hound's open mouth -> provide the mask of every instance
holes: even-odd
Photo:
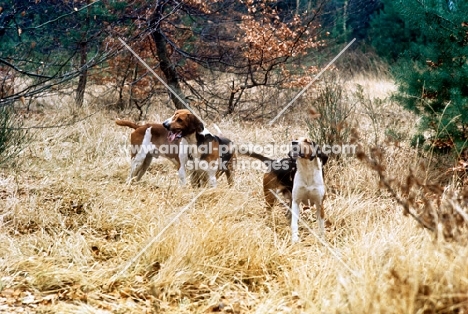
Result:
[[[174,132],[173,131],[169,131],[167,137],[169,142],[173,142],[176,139],[178,139],[182,137],[182,131],[178,131]]]

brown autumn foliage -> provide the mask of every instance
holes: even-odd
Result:
[[[153,9],[140,10],[140,16],[135,20],[133,30],[127,29],[114,30],[113,34],[126,34],[126,39],[141,58],[170,84],[175,80],[186,86],[179,92],[197,100],[194,104],[212,102],[213,98],[225,99],[220,107],[211,108],[212,112],[232,114],[245,96],[246,90],[258,87],[280,88],[301,87],[308,83],[316,69],[315,65],[298,65],[297,61],[313,50],[324,45],[324,41],[318,38],[320,27],[317,21],[318,11],[302,15],[283,16],[284,12],[279,12],[266,1],[232,1],[228,6],[222,7],[225,3],[214,2],[186,1],[182,3],[167,1],[163,11],[168,13],[153,25],[149,24],[154,14]],[[149,104],[154,94],[167,92],[158,89],[159,83],[129,52],[122,52],[109,62],[109,67],[106,71],[98,73],[100,82],[115,84],[118,94],[118,107],[123,108],[125,103],[135,105],[141,111],[141,103]],[[205,83],[214,72],[232,75],[232,84],[226,89],[206,89]],[[163,39],[165,51],[159,51],[161,46],[156,45],[149,35],[156,32]],[[121,45],[113,36],[106,40],[105,44],[116,47]],[[163,67],[172,67],[174,73],[168,73]]]

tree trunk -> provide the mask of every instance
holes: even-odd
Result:
[[[75,102],[77,106],[82,106],[83,104],[84,96],[87,80],[87,69],[86,69],[81,72],[79,79],[78,86],[76,90],[76,95]],[[88,43],[84,42],[80,44],[80,67],[82,68],[86,65],[87,61],[87,44]]]
[[[80,68],[83,71],[80,73],[78,85],[76,90],[76,94],[75,101],[76,105],[80,107],[83,105],[84,97],[87,81],[87,68],[85,67],[87,63],[87,49],[88,45],[87,38],[87,34],[90,24],[90,9],[89,6],[87,10],[86,23],[86,31],[82,35],[82,39],[79,44],[80,62]],[[88,6],[91,0],[87,0]]]
[[[176,71],[173,65],[170,61],[166,44],[166,40],[165,40],[160,27],[161,13],[162,7],[159,5],[157,5],[154,12],[151,16],[149,22],[149,27],[152,31],[151,36],[155,44],[157,55],[160,63],[160,67],[166,79],[166,82],[173,91],[178,94],[179,97],[185,100],[185,96],[182,91],[180,85],[178,76]],[[169,91],[171,101],[172,101],[176,109],[184,109],[185,105],[171,92]]]
[[[343,22],[342,20],[343,26],[343,33],[347,41],[347,27],[348,9],[348,0],[346,0],[344,1],[343,10]]]
[[[225,115],[230,115],[234,112],[235,106],[234,99],[237,92],[235,89],[235,82],[233,81],[232,85],[231,92],[228,103],[228,109]]]

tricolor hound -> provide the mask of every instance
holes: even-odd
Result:
[[[274,160],[253,152],[246,153],[245,155],[258,159],[265,163],[268,168],[263,178],[263,185],[265,200],[268,207],[271,208],[277,200],[275,192],[281,192],[286,200],[291,210],[291,215],[287,215],[291,218],[292,241],[296,243],[299,239],[298,230],[298,222],[301,203],[305,204],[315,205],[321,234],[324,235],[324,220],[323,201],[326,190],[323,177],[323,167],[328,160],[328,156],[322,152],[319,146],[305,138],[300,138],[292,143],[292,148],[289,154],[289,158]]]
[[[243,154],[260,160],[267,166],[267,170],[263,178],[263,188],[265,200],[268,209],[271,209],[278,201],[278,200],[275,194],[277,192],[281,193],[287,203],[288,206],[291,207],[292,196],[293,182],[297,167],[296,166],[296,160],[291,157],[277,160],[274,160],[260,154],[253,152],[248,152]]]
[[[175,111],[174,115],[163,122],[163,126],[168,130],[168,138],[169,142],[173,142],[174,140],[181,139],[179,151],[179,159],[180,163],[179,172],[179,177],[181,185],[186,185],[186,165],[189,170],[193,170],[191,177],[192,185],[199,186],[206,184],[208,180],[211,187],[217,186],[217,179],[222,173],[226,174],[228,183],[231,187],[233,183],[233,164],[235,161],[235,148],[231,140],[223,137],[213,135],[206,130],[203,124],[197,117],[188,110],[184,109],[180,109]]]
[[[168,137],[169,132],[160,124],[151,123],[151,124],[139,125],[127,120],[116,120],[116,124],[120,126],[126,126],[134,129],[130,136],[131,166],[130,172],[127,181],[128,185],[133,180],[139,181],[149,167],[153,157],[156,158],[160,156],[167,158],[179,169],[180,165],[178,153],[180,140],[173,141],[169,142]]]
[[[291,157],[296,159],[297,170],[293,180],[292,199],[292,204],[291,209],[292,213],[291,222],[292,242],[297,242],[299,239],[298,226],[298,222],[300,211],[300,204],[315,204],[316,208],[316,213],[319,224],[321,235],[324,236],[324,218],[323,201],[325,197],[326,189],[323,177],[323,167],[328,159],[328,156],[324,154],[316,144],[305,138],[300,138],[292,143]]]

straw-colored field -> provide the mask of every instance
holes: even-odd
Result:
[[[326,243],[319,241],[314,234],[318,229],[313,210],[303,211],[302,217],[311,230],[303,225],[300,230],[301,242],[291,246],[289,227],[281,206],[269,213],[264,209],[261,182],[262,172],[238,169],[234,187],[229,189],[223,176],[217,188],[204,191],[192,204],[192,200],[204,190],[178,186],[176,171],[170,162],[162,159],[155,161],[140,182],[127,187],[125,183],[129,168],[129,155],[126,150],[131,129],[116,126],[113,120],[119,116],[112,112],[100,111],[86,119],[66,127],[32,130],[34,139],[18,158],[16,164],[0,170],[0,313],[189,313],[466,313],[468,306],[468,248],[452,242],[435,241],[431,233],[419,227],[415,220],[402,214],[402,209],[388,194],[379,189],[378,177],[353,156],[326,165],[327,197],[324,204],[327,218]],[[216,121],[225,135],[238,143],[288,143],[293,136],[308,135],[302,108],[295,108],[273,128],[262,122]],[[404,178],[410,166],[416,166],[422,157],[403,142],[387,151],[386,164],[389,175]],[[406,134],[412,133],[416,120],[389,102],[383,102],[381,125],[391,125]],[[70,111],[66,106],[50,103],[39,113],[31,114],[26,125],[61,124],[69,119]],[[358,107],[354,118],[364,145],[374,137],[372,126]],[[367,82],[363,89],[371,96],[383,97],[393,85],[387,82]],[[155,105],[147,119],[158,122],[171,115],[171,109]],[[435,167],[427,167],[429,177],[437,178],[441,172],[431,173]],[[97,109],[90,107],[79,113],[82,117]]]

